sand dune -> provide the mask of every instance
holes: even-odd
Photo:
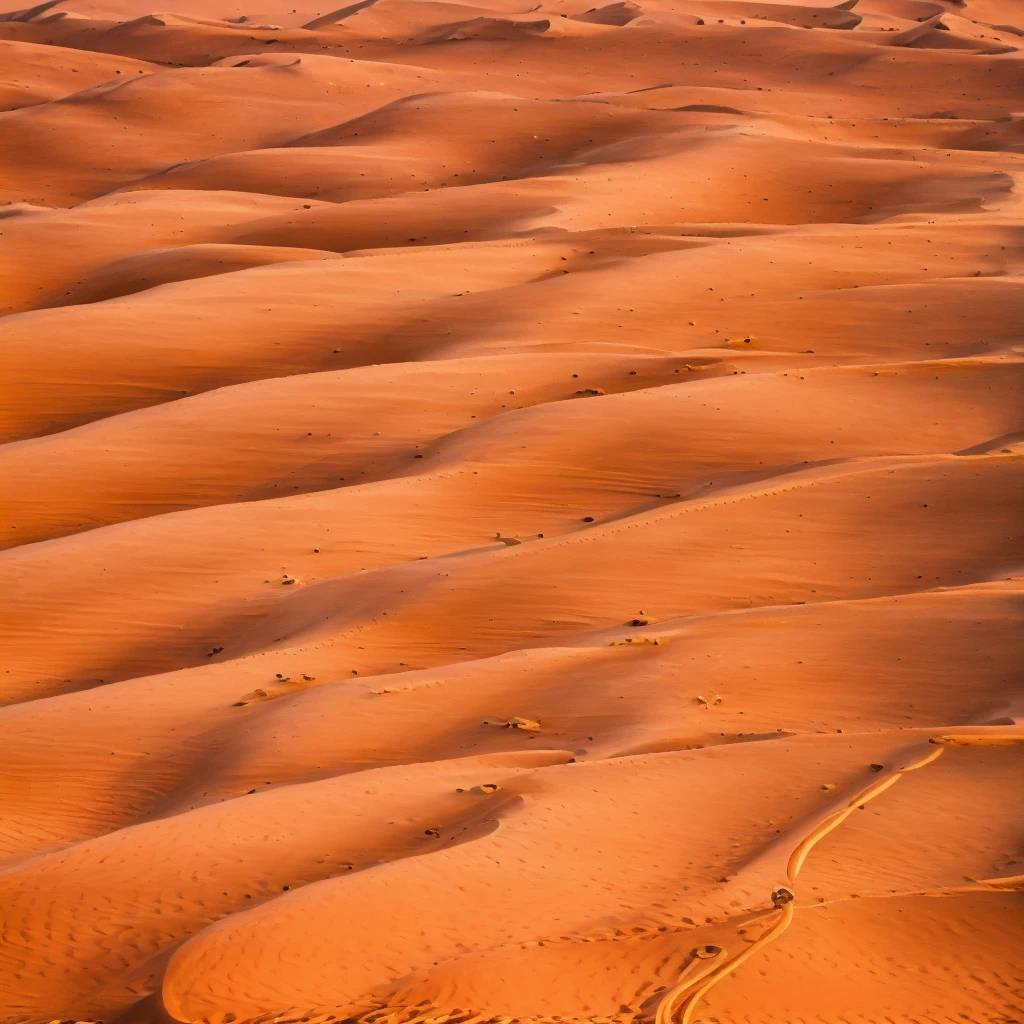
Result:
[[[0,370],[6,385],[0,416],[0,634],[0,1019],[3,1023],[694,1024],[1013,1022],[1023,1013],[1019,788],[1024,712],[1020,681],[1024,467],[1021,253],[1021,10],[1012,0],[621,0],[365,1],[336,8],[125,0],[50,0],[0,13]]]
[[[106,82],[118,74],[134,74],[157,71],[157,67],[148,67],[143,63],[100,53],[91,54],[76,50],[68,50],[62,53],[60,47],[44,46],[4,39],[0,44],[4,78],[0,86],[0,109],[5,111],[54,101],[80,90],[92,88]]]

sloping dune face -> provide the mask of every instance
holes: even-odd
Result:
[[[1020,685],[1024,547],[1024,3],[1014,0],[514,0],[364,0],[339,8],[219,0],[52,0],[0,14],[0,630],[0,1024],[271,1024],[584,1024],[1015,1024],[1024,1019],[1024,694]]]

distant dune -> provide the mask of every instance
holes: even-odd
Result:
[[[1024,4],[1019,0],[593,0],[366,0],[336,9],[208,0],[52,0],[0,14],[0,632],[0,1024],[1018,1024],[1024,1020],[1024,693],[1021,676],[1024,611]]]

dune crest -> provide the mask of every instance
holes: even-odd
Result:
[[[0,580],[0,1024],[940,1024],[1014,1024],[1024,1013],[1024,848],[1021,844],[1024,406],[1022,199],[1024,14],[1017,0],[362,0],[339,8],[201,0],[48,0],[0,12]]]

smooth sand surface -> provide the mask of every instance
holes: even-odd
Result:
[[[1020,683],[1024,599],[1024,245],[1024,10],[1019,0],[626,0],[590,7],[586,0],[368,0],[339,8],[209,0],[53,0],[0,14],[0,631],[0,1024],[299,1024],[1014,1024],[1024,1018],[1024,695]]]

